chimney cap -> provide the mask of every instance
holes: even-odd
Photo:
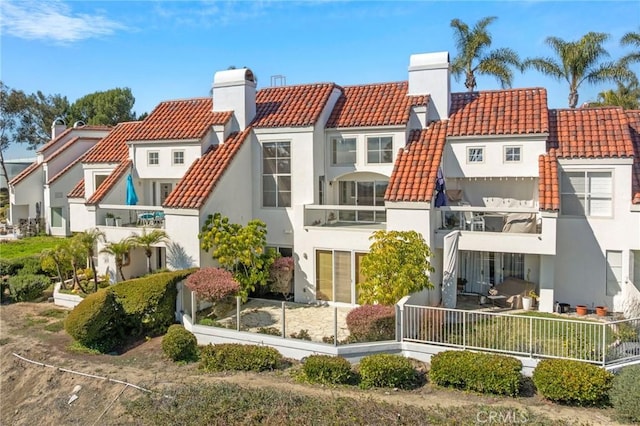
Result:
[[[436,52],[419,54],[415,54],[410,56],[410,62],[409,69],[412,70],[448,67],[449,63],[449,54],[446,50],[442,52]]]
[[[222,86],[242,84],[249,82],[255,84],[257,83],[257,79],[255,75],[250,68],[241,68],[239,69],[230,69],[216,72],[214,76],[214,86]]]
[[[62,125],[66,126],[66,123],[63,118],[59,117],[56,117],[53,121],[51,126]]]

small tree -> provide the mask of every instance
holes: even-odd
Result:
[[[229,271],[219,268],[208,267],[199,270],[188,277],[185,286],[195,293],[201,298],[210,302],[214,305],[230,296],[237,294],[240,289],[240,285]]]
[[[267,230],[265,223],[259,220],[252,220],[245,226],[238,224],[230,223],[228,218],[222,216],[219,212],[209,216],[198,236],[201,242],[201,248],[207,251],[212,250],[212,258],[217,260],[221,267],[231,272],[234,278],[240,285],[239,294],[245,303],[250,292],[255,291],[256,286],[263,286],[267,285],[270,267],[275,258],[275,253],[271,251],[265,251]]]
[[[294,261],[292,257],[280,257],[275,260],[270,269],[270,278],[272,291],[281,293],[286,299],[290,291],[291,281],[293,277],[294,269]]]
[[[168,241],[168,236],[165,231],[161,230],[155,229],[148,233],[144,227],[141,235],[135,234],[131,237],[131,241],[134,246],[143,248],[144,251],[147,258],[147,263],[148,273],[152,274],[151,259],[153,246],[159,244],[159,243]]]
[[[64,244],[57,244],[54,248],[43,250],[41,254],[41,265],[43,270],[49,273],[55,273],[60,281],[62,289],[65,289],[65,282],[72,270],[71,258],[69,252],[64,248]]]
[[[95,248],[98,242],[105,240],[105,234],[97,228],[96,228],[82,232],[75,235],[74,238],[77,243],[83,247],[87,254],[89,266],[92,270],[93,274],[94,286],[93,291],[96,292],[98,288],[98,277],[94,260],[95,252]]]
[[[393,305],[406,295],[426,288],[430,289],[434,287],[429,278],[428,273],[434,270],[429,261],[431,254],[429,247],[421,235],[414,231],[385,231],[381,230],[375,232],[370,238],[373,242],[370,247],[370,252],[362,259],[362,273],[365,277],[365,281],[359,284],[359,304],[376,304]]]
[[[117,270],[120,274],[122,281],[126,280],[123,272],[124,260],[125,256],[129,255],[130,250],[133,246],[133,245],[129,237],[116,242],[109,242],[101,251],[102,253],[106,253],[114,256]]]

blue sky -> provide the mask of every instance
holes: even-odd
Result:
[[[498,2],[426,1],[230,1],[18,1],[3,0],[0,4],[1,47],[0,77],[6,85],[29,93],[40,90],[46,94],[63,94],[72,102],[86,94],[118,87],[130,87],[136,99],[134,110],[138,113],[149,112],[162,100],[208,96],[214,73],[231,66],[251,68],[258,77],[259,88],[269,86],[272,75],[285,75],[287,84],[330,82],[345,85],[406,80],[410,54],[448,50],[455,57],[455,48],[450,21],[456,17],[471,25],[484,16],[499,17],[489,28],[493,38],[492,48],[511,47],[523,58],[551,55],[544,38],[554,35],[568,41],[576,40],[589,31],[606,32],[612,36],[606,46],[613,60],[631,51],[618,45],[621,35],[640,30],[640,7],[638,1],[502,1]],[[531,70],[524,74],[516,73],[513,87],[546,87],[551,108],[567,107],[567,86]],[[580,103],[595,99],[598,93],[613,86],[588,86],[585,82],[580,89]],[[496,89],[500,86],[495,79],[480,77],[477,89]],[[32,154],[17,146],[4,153],[10,159]],[[463,81],[452,80],[453,91],[464,91]],[[634,71],[640,75],[640,67],[636,64]]]

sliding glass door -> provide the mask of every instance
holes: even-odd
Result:
[[[316,250],[316,300],[322,300],[353,304],[357,302],[357,295],[353,285],[362,281],[363,277],[360,271],[360,266],[361,260],[365,253],[353,253],[349,251],[327,250]]]

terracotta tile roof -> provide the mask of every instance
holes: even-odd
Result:
[[[118,163],[128,159],[128,149],[126,141],[131,139],[136,130],[142,125],[142,122],[125,122],[117,125],[112,131],[85,154],[81,160],[85,163]]]
[[[557,158],[617,158],[633,156],[633,146],[625,112],[620,108],[580,108],[578,109],[555,109],[549,110],[549,137],[547,143],[547,149],[557,148]]]
[[[129,171],[132,164],[132,160],[126,160],[117,166],[112,172],[102,183],[92,195],[89,199],[86,204],[95,204],[99,203],[102,199],[111,189],[124,175],[128,171]]]
[[[405,125],[409,119],[411,106],[422,105],[428,105],[429,96],[408,96],[408,82],[396,82],[394,83],[385,83],[343,87],[343,93],[338,100],[327,123],[326,128],[359,127],[394,125]]]
[[[238,151],[251,132],[251,128],[247,128],[242,132],[237,132],[230,135],[222,145],[216,145],[212,147],[200,158],[193,163],[163,204],[164,207],[179,208],[189,208],[198,209],[203,205],[211,193]]]
[[[539,209],[547,211],[558,211],[560,206],[559,184],[558,173],[558,166],[556,154],[556,150],[552,148],[547,154],[541,155],[539,157]]]
[[[212,112],[213,102],[211,97],[166,101],[160,103],[142,123],[128,140],[168,140],[191,139],[200,139],[205,135],[212,125],[219,124],[225,124],[232,116],[232,111],[218,112]]]
[[[628,119],[628,123],[630,128],[630,132],[633,143],[634,155],[632,182],[632,204],[640,204],[640,110],[635,110],[633,111],[626,111],[626,115]]]
[[[9,182],[10,185],[14,185],[18,183],[24,179],[33,172],[38,169],[41,163],[38,163],[36,160],[12,179]]]
[[[451,93],[451,104],[447,136],[502,135],[547,133],[549,129],[547,113],[547,94],[544,88],[530,88],[528,89],[519,89],[473,92]]]
[[[38,148],[37,152],[39,153],[43,152],[56,143],[60,139],[64,137],[74,130],[88,130],[107,131],[111,129],[111,126],[93,125],[86,125],[76,128],[71,127],[65,130],[56,138],[51,140],[39,148]]]
[[[85,191],[84,178],[82,178],[67,195],[68,198],[84,198],[85,196]]]
[[[259,91],[256,96],[256,115],[251,125],[255,128],[296,127],[310,126],[316,123],[332,92],[337,86],[332,83],[313,84],[266,88]]]
[[[385,201],[431,201],[434,194],[438,167],[440,166],[446,138],[447,121],[433,122],[427,130],[414,130],[410,133],[407,146],[401,150],[396,160],[394,167],[385,195]]]

